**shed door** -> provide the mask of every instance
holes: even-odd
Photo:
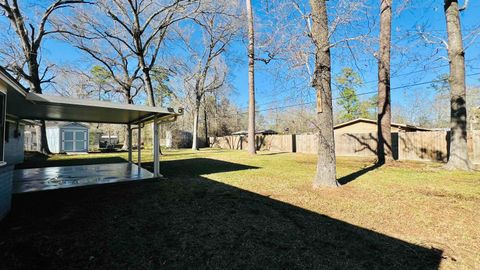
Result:
[[[63,151],[68,152],[86,152],[87,150],[87,132],[83,130],[71,130],[65,129],[62,133],[62,141]]]

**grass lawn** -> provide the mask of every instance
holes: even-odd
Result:
[[[371,168],[373,160],[354,158],[339,158],[337,171],[341,182],[345,183],[341,188],[312,190],[311,181],[315,171],[316,156],[312,155],[287,153],[283,154],[263,152],[256,156],[249,156],[246,152],[209,149],[193,153],[187,150],[166,151],[162,157],[161,171],[169,179],[85,188],[14,195],[12,212],[0,225],[0,268],[45,269],[174,269],[182,268],[201,269],[455,269],[480,269],[480,172],[468,173],[442,170],[439,164],[429,163],[401,162],[375,169]],[[126,159],[126,153],[71,156],[56,155],[48,159],[32,159],[23,167],[117,162]],[[141,159],[152,162],[151,154],[146,151]]]

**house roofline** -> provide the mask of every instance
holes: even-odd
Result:
[[[86,128],[90,128],[88,124],[88,123],[79,122],[71,121],[47,121],[50,123],[46,124],[47,129],[48,128],[62,128],[71,125],[75,125],[80,126]]]
[[[378,122],[375,120],[364,118],[357,118],[346,122],[335,125],[334,128],[335,129],[350,125],[351,124],[359,122],[366,122],[375,124]],[[427,131],[431,131],[432,129],[415,126],[406,124],[401,124],[392,122],[391,125],[392,126],[396,127],[409,128]]]
[[[19,92],[23,95],[26,96],[29,91],[14,78],[4,67],[0,66],[0,79],[5,82],[9,86],[15,90]]]

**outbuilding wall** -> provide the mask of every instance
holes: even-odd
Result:
[[[60,153],[60,131],[59,127],[48,127],[46,130],[48,144],[49,148],[52,153]]]
[[[51,152],[54,153],[62,153],[65,151],[62,147],[62,134],[63,130],[77,130],[86,131],[87,133],[87,151],[88,149],[90,137],[89,139],[89,131],[88,127],[78,123],[68,123],[66,124],[60,124],[57,126],[53,126],[47,127],[46,132],[47,130],[47,138],[49,147]]]
[[[24,162],[24,125],[19,123],[17,131],[17,124],[10,121],[8,131],[8,142],[5,142],[5,146],[4,151],[5,162],[10,165],[13,165]]]

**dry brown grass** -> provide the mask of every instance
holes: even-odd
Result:
[[[162,171],[170,180],[126,185],[15,196],[12,215],[0,225],[0,260],[12,262],[13,267],[31,266],[34,260],[26,260],[27,256],[40,261],[41,265],[56,269],[69,264],[73,268],[243,268],[298,268],[427,269],[480,269],[480,173],[443,171],[438,163],[399,162],[371,170],[372,160],[352,158],[338,158],[338,178],[349,179],[348,183],[337,189],[311,189],[311,183],[315,167],[315,155],[283,154],[261,153],[255,157],[239,151],[203,150],[195,153],[188,151],[168,151],[163,158]],[[90,156],[74,157],[55,156],[41,164],[100,162],[114,158],[125,158],[125,154],[99,154]]]

